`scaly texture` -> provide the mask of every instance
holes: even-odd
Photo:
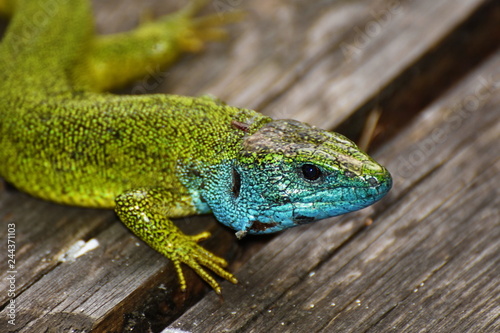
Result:
[[[232,107],[210,97],[197,98],[169,95],[119,96],[101,92],[147,74],[151,64],[162,68],[172,62],[181,52],[198,50],[204,41],[220,34],[219,26],[225,22],[212,18],[192,19],[195,6],[146,24],[131,32],[103,37],[94,35],[89,4],[84,0],[47,3],[39,0],[2,0],[0,9],[13,16],[0,48],[0,175],[20,189],[38,197],[61,203],[91,207],[114,208],[122,222],[150,246],[172,260],[179,277],[182,291],[187,287],[181,269],[181,262],[189,265],[220,294],[220,286],[201,266],[206,267],[235,284],[237,279],[225,270],[226,260],[215,256],[196,243],[210,235],[206,232],[193,236],[184,235],[172,222],[170,218],[213,212],[219,221],[235,229],[239,238],[250,233],[267,233],[360,209],[382,198],[391,187],[391,178],[388,172],[343,136],[291,120],[273,120],[254,111]]]

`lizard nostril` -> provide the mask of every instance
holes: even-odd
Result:
[[[372,186],[378,186],[379,184],[378,180],[375,178],[371,178],[367,179],[367,182]]]
[[[356,176],[355,173],[354,173],[351,171],[345,171],[344,175],[349,178],[354,178]]]

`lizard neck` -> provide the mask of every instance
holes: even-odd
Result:
[[[211,212],[220,211],[221,206],[220,195],[228,195],[227,191],[238,190],[234,183],[233,174],[233,167],[237,158],[241,153],[244,148],[244,143],[245,139],[254,134],[266,124],[272,121],[272,119],[261,114],[251,110],[228,107],[229,109],[228,117],[224,122],[224,128],[220,129],[210,139],[209,149],[205,150],[204,157],[198,156],[195,160],[187,158],[179,163],[176,173],[179,177],[182,184],[189,190],[192,200],[197,212],[201,214]],[[226,201],[223,205],[226,209],[230,203]]]

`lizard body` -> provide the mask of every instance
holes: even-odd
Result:
[[[355,144],[339,134],[329,132],[292,120],[273,120],[255,111],[229,106],[211,97],[190,97],[159,94],[126,96],[103,92],[145,74],[148,64],[168,65],[182,52],[197,50],[211,34],[216,36],[223,21],[193,19],[195,5],[154,22],[147,23],[130,32],[106,36],[95,36],[89,3],[83,0],[46,2],[37,0],[0,0],[0,10],[13,16],[0,47],[0,175],[21,190],[38,197],[60,203],[88,207],[114,208],[122,222],[149,245],[173,261],[183,290],[186,286],[180,264],[185,263],[192,268],[220,294],[220,285],[200,266],[204,266],[235,284],[237,279],[223,268],[227,263],[196,244],[210,235],[206,232],[193,236],[184,235],[173,223],[170,218],[213,212],[219,221],[236,230],[238,235],[268,233],[360,209],[377,201],[389,191],[392,181],[389,172],[358,149]]]

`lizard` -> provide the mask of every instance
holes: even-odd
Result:
[[[213,213],[218,221],[235,230],[238,238],[251,234],[271,233],[364,208],[383,198],[393,185],[390,173],[346,137],[295,120],[273,119],[253,110],[230,106],[210,96],[192,97],[165,94],[119,95],[108,91],[145,75],[151,64],[164,68],[183,53],[199,51],[206,42],[218,37],[225,22],[212,15],[196,17],[200,2],[194,2],[175,13],[141,24],[131,31],[107,35],[95,34],[91,7],[89,1],[0,0],[0,12],[11,17],[0,46],[0,176],[20,190],[38,198],[69,205],[114,209],[119,219],[140,239],[172,261],[182,292],[188,287],[181,266],[188,265],[220,295],[221,287],[209,270],[232,283],[237,283],[236,277],[226,270],[226,260],[206,250],[198,243],[210,236],[209,232],[186,236],[171,219],[197,214]]]

